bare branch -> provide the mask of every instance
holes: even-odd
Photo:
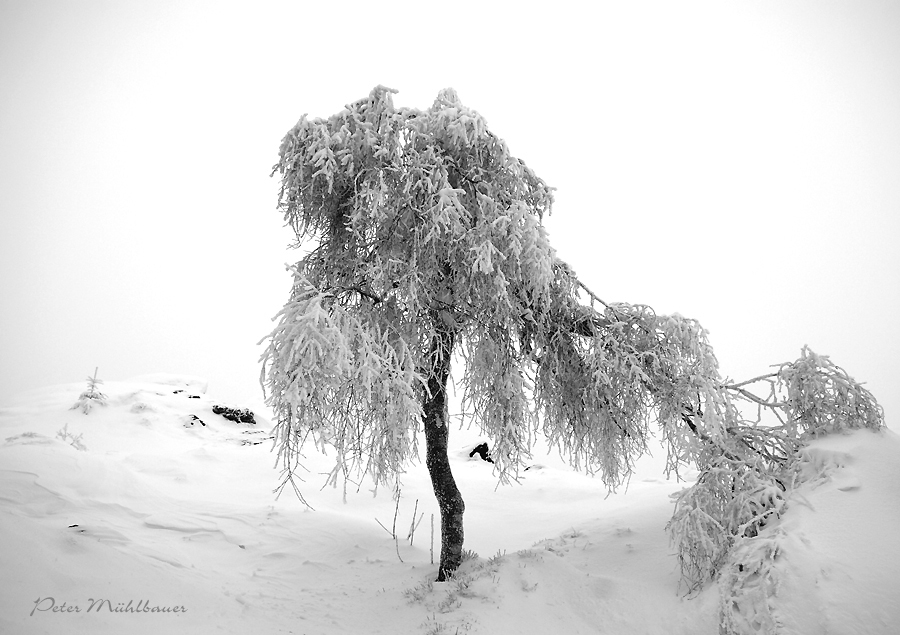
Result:
[[[729,389],[735,389],[751,384],[761,381],[768,380],[775,378],[779,375],[777,372],[767,374],[758,376],[738,383],[732,384],[723,384],[722,388]]]

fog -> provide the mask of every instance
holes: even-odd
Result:
[[[900,312],[900,257],[895,245],[900,228],[900,3],[860,2],[717,3],[551,3],[539,9],[486,3],[262,3],[242,5],[218,2],[2,2],[0,13],[0,401],[48,382],[80,381],[99,367],[99,377],[116,380],[158,371],[206,376],[210,392],[238,401],[260,398],[258,345],[289,293],[285,264],[298,259],[277,208],[277,182],[269,176],[282,137],[301,115],[329,116],[381,83],[399,90],[394,103],[427,109],[441,87],[452,86],[538,175],[557,189],[554,213],[547,223],[555,248],[605,301],[629,301],[696,318],[707,327],[725,374],[742,380],[797,357],[804,343],[831,358],[868,386],[885,407],[889,426],[900,410],[895,394],[900,372],[891,358],[900,348],[895,320]]]

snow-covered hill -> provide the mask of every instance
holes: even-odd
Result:
[[[0,410],[0,569],[0,633],[253,633],[274,634],[465,633],[516,634],[567,633],[715,635],[719,630],[720,591],[714,584],[693,598],[685,597],[664,528],[673,510],[669,495],[685,485],[663,479],[658,460],[648,460],[626,490],[608,496],[600,483],[565,467],[555,456],[538,455],[520,483],[498,488],[489,464],[467,455],[480,438],[469,429],[450,433],[455,473],[466,500],[466,547],[474,552],[451,583],[433,583],[431,516],[437,513],[424,465],[409,466],[397,505],[388,490],[373,494],[368,486],[320,490],[332,458],[311,451],[304,495],[316,511],[305,508],[288,489],[277,501],[272,491],[279,483],[265,410],[255,405],[255,424],[233,421],[213,412],[214,405],[241,408],[247,404],[223,404],[207,396],[202,379],[157,375],[103,384],[107,405],[94,405],[87,414],[72,408],[84,385],[57,386],[25,395]],[[900,578],[893,569],[900,561],[900,438],[891,431],[863,431],[817,440],[806,451],[804,469],[813,478],[793,492],[786,515],[761,535],[776,560],[772,575],[764,580],[745,578],[746,598],[764,598],[758,632],[849,635],[900,632]],[[413,541],[406,539],[415,514]],[[397,542],[380,524],[396,530]],[[747,611],[740,601],[728,610]]]

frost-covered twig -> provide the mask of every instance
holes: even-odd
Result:
[[[376,518],[376,522],[392,537],[395,543],[396,552],[401,564],[403,561],[399,551],[399,542],[396,530],[396,526],[399,510],[399,505],[401,496],[399,486],[395,489],[395,499],[396,501],[392,529],[388,530],[380,520]]]
[[[410,527],[407,537],[412,547],[414,539],[414,534],[419,524],[424,516],[424,512],[419,516],[419,520],[416,522],[416,516],[418,504],[418,499],[416,499],[414,510]]]
[[[63,441],[67,442],[78,451],[86,451],[87,447],[82,442],[83,433],[80,433],[76,436],[68,431],[68,424],[65,424],[63,428],[58,431],[56,436]]]

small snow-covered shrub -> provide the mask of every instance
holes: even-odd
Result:
[[[467,549],[463,549],[461,554],[462,558],[462,562],[470,560],[477,560],[479,557],[477,553],[473,550]]]
[[[82,441],[83,433],[80,433],[76,436],[68,431],[68,423],[63,428],[58,431],[56,436],[63,441],[68,443],[77,450],[86,452],[87,448]]]
[[[86,390],[80,394],[78,399],[71,409],[76,409],[80,408],[84,414],[88,414],[94,404],[106,405],[107,396],[98,390],[98,386],[103,383],[102,380],[97,379],[97,367],[93,377],[87,377],[88,386]]]
[[[406,597],[408,603],[420,603],[433,592],[434,587],[434,583],[430,578],[421,582],[417,585],[408,589],[403,592],[404,597]]]

